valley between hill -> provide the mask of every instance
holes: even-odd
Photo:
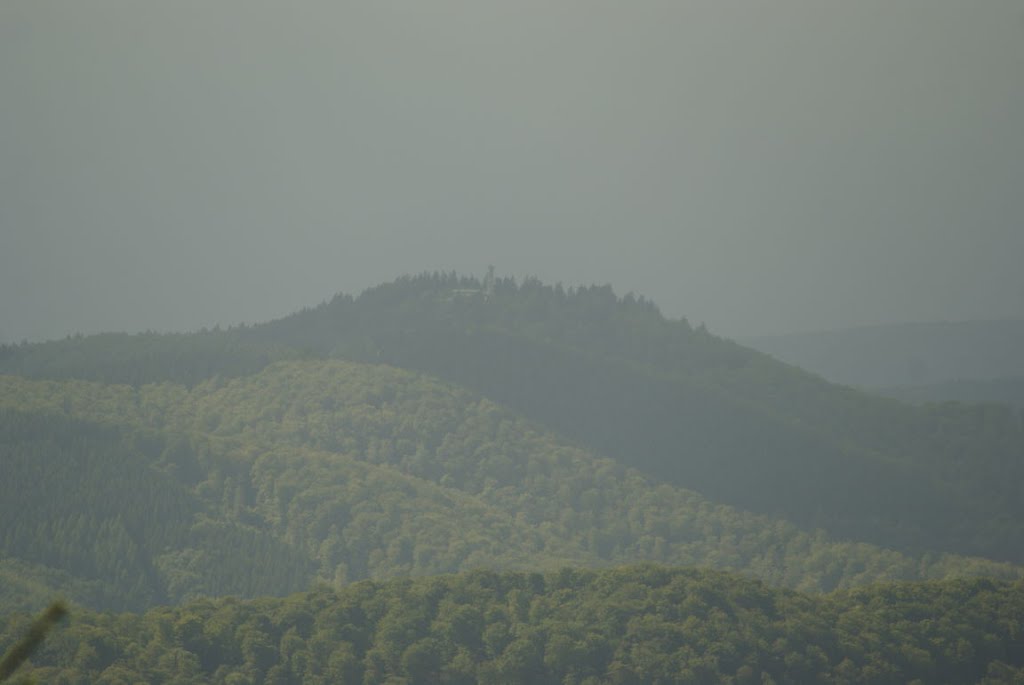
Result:
[[[841,387],[660,313],[651,302],[602,288],[573,289],[436,274],[404,279],[266,324],[186,334],[103,335],[0,348],[0,607],[9,618],[1,648],[31,612],[59,593],[73,601],[76,624],[35,662],[37,677],[62,681],[299,682],[367,682],[863,682],[1012,682],[1024,665],[1021,633],[1010,608],[1022,602],[1024,433],[1017,413],[1000,405],[915,407]],[[469,623],[441,621],[457,605]],[[953,620],[956,608],[970,607],[970,617]],[[92,611],[137,612],[119,618]]]

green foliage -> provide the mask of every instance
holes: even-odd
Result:
[[[319,582],[338,585],[362,579],[428,575],[484,567],[503,569],[551,568],[568,564],[598,566],[644,560],[738,570],[779,585],[818,591],[876,581],[974,575],[1020,577],[1019,567],[946,555],[917,557],[864,544],[832,541],[821,533],[713,503],[692,491],[654,482],[639,473],[566,442],[479,396],[421,375],[382,366],[313,360],[275,363],[252,377],[207,381],[189,390],[169,384],[128,387],[76,381],[58,382],[0,377],[0,445],[10,477],[0,485],[8,526],[1,540],[6,555],[50,570],[53,582],[32,591],[34,598],[65,586],[69,598],[99,608],[133,609],[200,596],[285,594]],[[50,487],[67,496],[47,499]],[[23,411],[1,409],[5,402]]]
[[[916,408],[844,388],[693,327],[684,320],[666,320],[651,302],[629,295],[618,299],[608,286],[568,289],[499,278],[490,289],[478,280],[446,274],[429,274],[376,287],[355,298],[340,295],[330,302],[263,325],[185,335],[96,336],[0,349],[0,371],[39,378],[79,378],[141,385],[168,380],[189,387],[205,379],[237,377],[255,373],[276,359],[316,356],[394,365],[435,375],[479,393],[573,441],[660,481],[698,491],[715,501],[789,520],[805,528],[820,528],[839,539],[859,540],[911,552],[950,552],[1024,562],[1024,436],[1020,415],[1005,408],[953,406]]]
[[[1024,584],[983,580],[881,585],[825,595],[801,595],[722,573],[641,565],[597,572],[565,569],[547,574],[475,572],[410,581],[360,582],[339,591],[320,589],[279,599],[196,601],[177,608],[156,608],[140,616],[84,613],[34,657],[28,674],[46,682],[313,683],[823,683],[1014,683],[1024,669],[1024,637],[1019,622],[1024,612]],[[0,647],[15,639],[28,617],[15,616],[0,626]]]
[[[40,617],[30,625],[24,636],[9,649],[0,660],[0,681],[6,680],[27,660],[36,652],[43,641],[56,624],[67,615],[67,608],[62,602],[57,601],[52,603]]]
[[[487,285],[448,274],[405,279],[261,326],[183,335],[98,336],[0,349],[0,386],[0,610],[35,611],[56,592],[80,605],[145,615],[82,613],[34,656],[30,675],[43,682],[396,683],[1015,682],[1023,670],[1021,567],[953,552],[1024,561],[1024,434],[1018,417],[1005,407],[949,405],[916,408],[841,388],[662,315],[643,298],[617,298],[608,287],[569,289],[503,280]],[[816,595],[777,590],[732,575],[648,566],[612,571],[583,571],[642,560],[723,569]],[[0,626],[0,647],[9,646],[29,625],[21,613]],[[869,585],[881,581],[943,579],[940,583]]]
[[[237,519],[213,523],[205,515],[215,509],[194,493],[194,479],[213,458],[207,449],[198,454],[188,439],[169,439],[150,431],[130,431],[56,414],[30,413],[0,409],[0,460],[5,475],[0,481],[0,515],[5,524],[0,539],[0,574],[12,579],[0,596],[15,606],[33,608],[57,589],[76,601],[111,609],[136,609],[197,594],[236,594],[283,593],[308,586],[309,570],[287,545]],[[184,559],[200,562],[189,566]]]

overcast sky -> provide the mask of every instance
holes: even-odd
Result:
[[[1024,316],[1024,4],[1016,0],[707,1],[413,0],[407,2],[4,0],[0,4],[0,340],[40,339],[105,330],[175,330],[264,320],[408,273],[450,269],[481,274],[493,263],[499,273],[567,283],[606,283],[653,298],[666,312],[732,337],[885,322]]]

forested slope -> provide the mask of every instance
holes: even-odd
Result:
[[[357,298],[338,296],[329,303],[268,324],[192,335],[95,337],[4,348],[0,355],[0,370],[38,378],[79,378],[132,383],[167,380],[190,387],[206,378],[241,377],[284,357],[337,357],[414,369],[446,379],[504,405],[597,454],[608,456],[657,480],[697,491],[713,500],[792,521],[805,528],[822,528],[838,538],[862,540],[915,553],[954,552],[1024,562],[1024,433],[1019,414],[1000,406],[913,407],[838,386],[680,321],[666,320],[650,302],[634,297],[617,298],[608,287],[565,289],[509,279],[485,282],[448,275],[424,275],[370,289]]]
[[[0,480],[0,517],[2,521],[0,575],[8,587],[3,599],[16,604],[41,603],[55,594],[64,594],[82,603],[110,609],[135,609],[181,599],[190,594],[279,594],[309,587],[310,562],[279,538],[245,525],[236,517],[223,517],[221,504],[194,487],[207,477],[199,461],[218,457],[207,449],[199,455],[187,439],[172,440],[151,431],[133,430],[52,414],[0,410],[0,459],[5,477]]]
[[[885,585],[819,596],[803,595],[717,572],[643,566],[596,572],[565,569],[547,574],[477,572],[409,581],[359,582],[339,591],[322,588],[281,599],[196,601],[177,608],[156,608],[142,615],[74,612],[70,624],[50,638],[24,674],[52,683],[119,683],[124,682],[365,684],[489,683],[532,684],[727,683],[873,683],[1017,683],[1024,679],[1024,634],[1019,628],[1024,609],[1024,585],[984,580]],[[0,649],[6,648],[25,629],[29,616],[19,615],[0,623]]]
[[[600,288],[573,289],[438,275],[408,278],[264,325],[187,334],[106,335],[0,348],[0,429],[0,618],[0,650],[16,638],[32,612],[58,593],[73,602],[73,623],[49,640],[28,673],[43,682],[359,683],[940,682],[1010,683],[1024,680],[1024,569],[1018,565],[1024,540],[1024,463],[1021,418],[1006,407],[951,404],[919,408],[841,387],[678,321],[667,320],[647,301]],[[673,565],[619,568],[641,560]],[[86,608],[140,613],[99,615]]]
[[[599,566],[644,560],[732,569],[789,587],[821,591],[881,580],[978,575],[1020,578],[1021,567],[947,555],[914,556],[855,542],[838,542],[780,521],[717,504],[694,492],[665,484],[573,445],[481,397],[423,375],[379,365],[309,360],[274,363],[256,375],[206,381],[192,388],[166,383],[135,387],[83,381],[42,381],[0,376],[0,454],[10,476],[0,484],[6,524],[2,552],[8,557],[69,573],[86,585],[65,590],[71,598],[99,607],[136,608],[197,596],[287,594],[317,581],[338,584],[361,579],[433,574],[478,568],[551,568],[567,564]]]
[[[916,408],[840,387],[680,321],[666,320],[651,303],[634,297],[616,298],[610,288],[583,288],[568,292],[532,281],[485,283],[445,276],[423,277],[381,286],[355,299],[340,297],[322,307],[249,330],[251,336],[270,344],[418,369],[471,388],[549,426],[557,432],[659,479],[699,491],[713,499],[831,531],[834,535],[912,550],[942,550],[1020,560],[1024,547],[1024,503],[1019,484],[1024,482],[1024,432],[1019,415],[1001,406]]]

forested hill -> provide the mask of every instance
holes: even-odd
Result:
[[[1021,682],[1024,657],[1021,626],[1024,570],[1024,437],[1018,416],[1005,407],[953,405],[919,408],[842,387],[659,313],[653,303],[603,287],[574,289],[433,275],[408,278],[261,325],[186,334],[103,335],[0,348],[0,617],[0,650],[13,643],[32,612],[58,593],[72,602],[72,624],[51,636],[26,673],[43,682],[322,683],[606,683]],[[641,561],[673,565],[613,568]]]
[[[212,376],[244,376],[279,358],[337,357],[419,370],[468,388],[509,407],[582,446],[637,469],[656,480],[695,490],[716,501],[784,518],[808,528],[821,527],[836,537],[866,541],[913,552],[948,551],[1024,562],[1024,503],[1019,484],[1024,481],[1024,436],[1019,415],[1006,408],[954,406],[920,409],[838,386],[680,321],[665,319],[651,302],[630,296],[617,298],[609,287],[567,289],[505,279],[490,282],[437,274],[403,279],[263,325],[189,335],[86,338],[3,349],[0,370],[40,378],[84,378],[135,384],[168,379],[192,385]]]
[[[24,674],[44,682],[303,683],[425,684],[470,683],[625,685],[647,683],[685,684],[946,683],[1010,684],[1024,681],[1024,638],[1019,621],[1024,612],[1024,586],[985,580],[879,586],[822,596],[806,596],[720,573],[644,566],[597,572],[563,570],[547,574],[478,572],[410,581],[360,582],[337,592],[324,588],[280,599],[196,601],[177,608],[158,608],[141,615],[75,612],[71,624],[49,640]],[[0,624],[0,650],[25,630],[28,616],[15,616]]]
[[[190,389],[171,383],[132,386],[0,377],[0,518],[0,608],[36,608],[55,592],[93,608],[138,609],[199,596],[287,594],[319,582],[339,585],[362,579],[444,573],[479,568],[548,569],[566,565],[603,566],[643,560],[735,570],[776,584],[815,592],[895,579],[917,580],[981,575],[1015,580],[1024,576],[1021,566],[947,555],[914,556],[861,543],[830,540],[824,534],[715,503],[694,492],[665,484],[573,445],[474,393],[413,372],[335,360],[278,361],[259,373],[235,379],[211,379]]]

